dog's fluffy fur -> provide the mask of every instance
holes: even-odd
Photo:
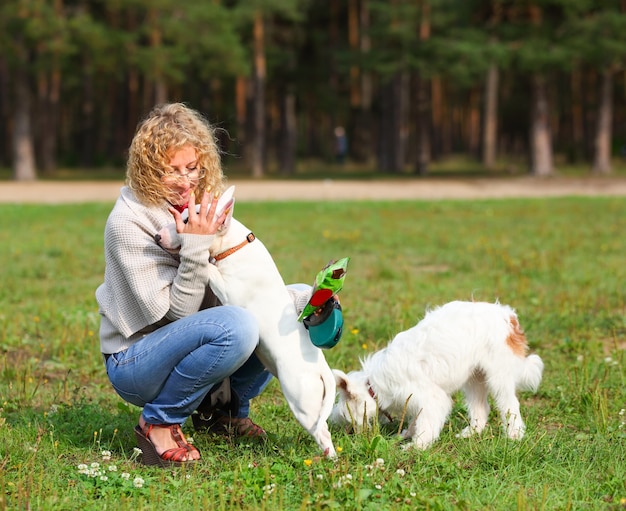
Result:
[[[509,439],[522,439],[525,430],[515,389],[536,391],[542,378],[543,363],[540,357],[534,354],[527,356],[527,341],[513,309],[505,305],[487,303],[455,301],[428,312],[422,321],[408,330],[400,333],[383,349],[363,359],[361,370],[347,374],[334,369],[339,397],[330,418],[331,422],[342,424],[351,423],[357,431],[370,425],[374,418],[392,415],[398,418],[404,416],[409,425],[403,436],[411,441],[410,445],[425,449],[437,439],[452,408],[451,394],[460,389],[464,392],[469,416],[469,424],[460,435],[465,437],[483,430],[487,422],[490,410],[488,396],[492,395]]]
[[[260,342],[256,352],[259,358],[266,367],[280,382],[282,391],[296,419],[313,437],[324,453],[331,458],[336,456],[327,422],[334,402],[336,390],[334,377],[321,350],[313,345],[303,324],[299,322],[294,300],[287,288],[269,252],[260,240],[258,238],[211,266],[209,279],[211,288],[221,303],[240,306],[249,310],[257,319],[260,329]],[[210,253],[213,257],[245,241],[250,230],[232,216],[234,187],[230,187],[221,197],[217,209],[217,216],[227,207],[230,211],[224,228],[219,231],[210,247]],[[170,225],[160,231],[159,236],[161,245],[170,250],[178,245],[175,225]]]

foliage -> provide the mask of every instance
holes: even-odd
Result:
[[[564,101],[554,109],[554,146],[561,154],[582,140],[571,140],[571,118],[581,100],[571,88],[569,72],[582,70],[591,84],[598,69],[618,71],[624,67],[626,14],[620,1],[592,2],[588,0],[538,0],[521,2],[433,0],[378,0],[317,2],[298,0],[208,2],[204,0],[72,0],[68,1],[6,0],[0,3],[0,81],[4,86],[0,101],[0,165],[9,166],[15,151],[10,142],[19,105],[31,113],[32,135],[39,171],[53,172],[55,157],[60,165],[97,166],[122,162],[136,123],[155,102],[165,100],[186,101],[229,131],[223,141],[228,151],[245,158],[255,138],[251,132],[254,94],[248,82],[253,65],[252,26],[256,12],[263,18],[266,70],[264,98],[269,161],[281,147],[281,98],[293,96],[300,157],[328,158],[332,153],[332,128],[339,123],[346,127],[354,157],[360,161],[377,158],[400,142],[375,144],[392,109],[385,103],[385,86],[398,77],[425,80],[436,79],[443,87],[417,108],[414,86],[393,94],[410,96],[410,104],[401,108],[412,116],[401,127],[410,147],[419,133],[413,114],[416,109],[430,107],[432,158],[458,150],[476,155],[476,126],[467,124],[481,111],[478,92],[484,87],[487,68],[495,65],[502,75],[500,91],[500,153],[513,153],[512,146],[526,150],[527,118],[516,113],[530,111],[530,94],[511,94],[507,83],[525,83],[531,73],[546,74],[553,94]],[[595,87],[586,87],[578,132],[592,133],[597,101]],[[30,91],[31,107],[14,98],[17,89]],[[616,120],[623,115],[623,99],[616,93]],[[413,151],[407,150],[403,162],[412,167]],[[591,141],[581,152],[588,159],[593,150]]]
[[[178,470],[149,469],[137,463],[132,430],[140,410],[120,402],[106,380],[97,342],[98,315],[93,293],[103,273],[102,232],[111,204],[56,206],[0,205],[0,213],[7,228],[0,233],[0,490],[0,509],[251,509],[623,509],[626,505],[626,383],[624,341],[626,334],[625,254],[626,206],[622,198],[565,198],[528,200],[268,203],[237,204],[235,214],[267,244],[287,282],[308,282],[330,258],[352,257],[341,297],[347,326],[342,341],[325,355],[333,368],[356,369],[359,357],[383,347],[394,334],[420,320],[426,308],[455,299],[499,300],[516,308],[534,351],[541,355],[547,367],[538,394],[521,393],[522,410],[529,429],[523,442],[511,442],[501,434],[496,416],[482,436],[465,440],[454,437],[466,422],[463,405],[458,401],[439,442],[426,452],[402,450],[395,434],[399,422],[354,437],[334,427],[334,441],[340,452],[336,462],[318,458],[315,444],[293,419],[275,381],[253,404],[253,418],[270,431],[270,441],[260,445],[192,434],[204,458],[198,463]]]

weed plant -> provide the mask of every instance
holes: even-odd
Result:
[[[310,282],[329,259],[352,257],[342,294],[346,330],[340,343],[325,354],[331,366],[347,370],[357,369],[359,358],[383,347],[394,334],[415,324],[428,308],[456,299],[498,301],[514,306],[532,347],[547,364],[539,392],[519,395],[528,433],[522,441],[512,442],[502,434],[497,416],[481,436],[463,440],[455,436],[466,424],[465,410],[459,398],[439,441],[427,451],[403,450],[396,434],[401,424],[384,425],[356,437],[332,428],[339,455],[336,462],[320,458],[316,445],[291,415],[275,380],[253,404],[252,418],[271,433],[268,443],[237,442],[188,432],[203,455],[201,462],[179,469],[165,470],[139,465],[132,431],[140,410],[121,402],[108,383],[97,343],[99,318],[94,293],[104,274],[102,231],[112,204],[46,206],[0,205],[0,393],[0,509],[75,510],[211,509],[234,510],[528,509],[563,510],[626,509],[626,378],[624,373],[626,333],[626,201],[621,198],[563,198],[526,200],[308,203],[237,203],[235,214],[268,246],[286,282]]]

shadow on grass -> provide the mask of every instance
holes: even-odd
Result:
[[[133,429],[137,421],[139,410],[129,407],[123,403],[119,402],[117,408],[110,403],[81,402],[74,404],[66,404],[52,405],[49,410],[43,412],[34,408],[24,409],[7,414],[6,419],[8,425],[16,432],[23,431],[26,438],[34,434],[38,437],[47,436],[54,440],[57,448],[60,452],[69,452],[76,449],[113,450],[123,452],[130,457],[136,444]]]

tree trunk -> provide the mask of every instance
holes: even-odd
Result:
[[[350,155],[356,162],[363,163],[367,163],[372,158],[372,142],[373,136],[372,115],[373,85],[372,72],[360,69],[360,103],[357,108],[353,112],[353,125],[351,128],[352,138],[349,149]],[[360,4],[359,17],[360,30],[359,33],[359,51],[363,61],[367,61],[371,48],[371,39],[369,34],[370,24],[370,18],[369,9],[367,5],[367,0],[362,0]]]
[[[404,161],[403,126],[403,109],[405,106],[402,100],[405,95],[404,84],[406,80],[403,72],[398,72],[389,82],[381,87],[381,118],[379,156],[379,167],[384,172],[397,173],[402,169]]]
[[[608,68],[603,70],[601,78],[601,92],[595,139],[595,149],[593,169],[593,174],[602,174],[607,175],[611,173],[611,150],[612,128],[612,114],[613,106],[612,101],[613,79],[613,75],[611,70]]]
[[[395,142],[393,134],[393,90],[393,86],[391,81],[380,85],[379,89],[380,99],[380,108],[379,133],[377,151],[378,168],[384,173],[390,172],[393,165],[391,149]]]
[[[81,142],[79,150],[80,152],[80,162],[81,166],[89,168],[94,166],[95,160],[95,120],[94,81],[92,72],[90,66],[86,65],[82,83],[83,87],[83,94],[81,99],[80,134]]]
[[[292,176],[295,172],[296,148],[297,133],[296,132],[296,116],[295,107],[296,99],[293,92],[286,92],[280,95],[280,121],[279,162],[280,174],[284,176]]]
[[[17,181],[31,181],[37,179],[34,151],[34,145],[30,114],[31,106],[31,95],[29,81],[26,69],[26,50],[22,52],[24,58],[20,59],[23,64],[17,67],[13,74],[14,96],[15,100],[13,114],[14,122],[12,138],[13,162],[13,178]]]
[[[430,113],[430,81],[424,79],[418,75],[415,80],[416,94],[416,108],[417,150],[415,166],[415,173],[422,176],[427,174],[431,158]]]
[[[495,166],[497,145],[498,111],[499,69],[492,63],[487,73],[487,77],[485,87],[485,106],[483,120],[483,145],[482,158],[483,164],[487,169],[491,169]]]
[[[452,134],[449,120],[447,117],[445,98],[442,81],[440,77],[434,77],[431,81],[431,102],[433,130],[432,152],[431,155],[436,159],[441,156],[450,152],[452,145]]]
[[[9,121],[11,117],[11,101],[9,92],[10,88],[9,72],[7,67],[5,58],[0,55],[0,166],[6,167],[10,166],[10,159],[11,147]]]
[[[583,92],[582,73],[580,68],[576,68],[572,71],[571,80],[571,92],[572,96],[571,105],[571,135],[572,139],[570,143],[571,148],[570,153],[570,161],[576,162],[583,158],[585,153],[583,103]]]
[[[241,152],[246,146],[246,130],[247,108],[247,102],[248,80],[242,76],[237,76],[235,84],[235,97],[236,119],[236,142]],[[245,160],[246,159],[245,155],[243,155]]]
[[[538,74],[534,74],[532,81],[532,92],[531,125],[530,141],[531,155],[531,165],[530,174],[537,176],[549,176],[553,174],[553,164],[551,138],[549,119],[549,106],[544,77]]]
[[[153,75],[153,91],[154,104],[162,104],[166,102],[168,94],[167,85],[163,77],[163,64],[160,58],[155,58],[155,55],[162,50],[163,42],[163,34],[158,20],[159,14],[155,8],[150,8],[148,16],[150,27],[150,47],[152,51],[152,57],[155,64],[152,69]]]
[[[415,116],[417,147],[414,167],[416,175],[427,175],[431,157],[431,98],[430,91],[431,83],[418,72],[415,78]],[[430,38],[431,32],[431,9],[428,1],[420,1],[421,13],[418,35],[420,42],[426,41]]]
[[[264,43],[264,24],[262,12],[258,10],[255,16],[253,33],[254,43],[253,83],[254,91],[253,105],[254,129],[252,140],[253,147],[252,152],[252,176],[256,178],[263,177],[264,173],[265,124],[265,93],[266,65]]]
[[[468,113],[467,119],[465,123],[466,129],[466,141],[470,154],[478,160],[480,152],[480,128],[481,124],[480,105],[480,92],[477,88],[473,88],[470,92],[469,100]]]
[[[164,80],[160,78],[157,78],[154,84],[154,92],[155,104],[163,104],[167,102],[168,98],[168,89],[166,84]]]

